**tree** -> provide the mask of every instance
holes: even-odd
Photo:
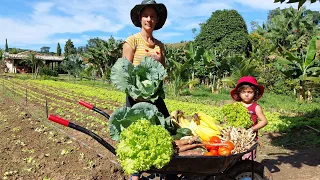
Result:
[[[57,48],[57,55],[60,56],[61,56],[61,50],[60,43],[58,43]]]
[[[123,42],[121,41],[117,41],[112,37],[111,37],[106,41],[99,38],[90,39],[86,47],[86,51],[83,55],[90,64],[91,62],[98,71],[99,69],[99,72],[103,78],[108,79],[111,72],[111,68],[114,64],[118,58],[122,57],[122,46]]]
[[[296,51],[294,53],[290,52],[285,49],[284,57],[278,57],[277,60],[277,64],[276,64],[281,71],[282,72],[288,77],[293,79],[299,84],[300,88],[300,99],[301,101],[305,99],[305,85],[307,81],[311,81],[318,82],[320,78],[320,56],[316,57],[316,43],[317,37],[313,37],[308,45],[306,53],[300,53]]]
[[[79,54],[83,54],[86,50],[86,47],[84,46],[79,46],[77,49],[77,53]]]
[[[258,77],[257,67],[257,63],[252,61],[252,60],[247,58],[243,55],[236,54],[232,54],[227,57],[228,59],[231,71],[232,72],[230,76],[226,78],[223,78],[222,81],[234,87],[237,81],[237,80],[244,76],[251,76]]]
[[[203,69],[203,65],[201,60],[202,54],[203,56],[204,51],[203,47],[199,46],[195,46],[193,43],[189,43],[185,52],[186,58],[189,66],[188,71],[189,69],[189,80],[190,78],[192,82],[194,82],[195,78],[196,72]],[[191,83],[190,84],[190,89],[194,88],[193,87],[193,83]],[[191,71],[191,75],[190,73]]]
[[[304,15],[305,8],[303,8],[299,11],[291,7],[282,10],[276,9],[278,15],[273,16],[264,26],[263,28],[258,29],[259,33],[268,39],[269,39],[276,45],[280,52],[282,51],[281,46],[286,48],[286,49],[290,50],[298,49],[298,51],[307,46],[309,41],[313,35],[315,35],[317,28],[313,23],[312,16],[311,14]]]
[[[306,15],[311,14],[312,16],[313,22],[315,25],[319,25],[320,23],[320,12],[319,11],[315,11],[307,10],[303,13]]]
[[[280,15],[281,10],[279,7],[275,9],[269,11],[268,14],[267,20],[270,21],[271,21],[271,19],[278,15]]]
[[[219,10],[212,13],[211,17],[205,23],[201,25],[201,29],[199,34],[195,40],[195,45],[204,47],[206,49],[218,48],[223,50],[226,49],[227,51],[239,53],[248,52],[248,44],[249,42],[248,37],[248,33],[246,25],[244,20],[240,14],[235,10]]]
[[[4,53],[2,49],[0,49],[0,72],[5,72],[6,66],[6,65],[3,59],[4,59]]]
[[[72,54],[76,54],[76,49],[73,44],[74,43],[70,40],[72,39],[68,39],[66,42],[64,49],[64,56],[67,57]]]
[[[299,9],[304,5],[302,4],[306,3],[306,0],[288,0],[287,3],[298,3],[298,9]],[[278,2],[282,3],[286,1],[287,0],[274,0],[275,3],[279,3]],[[310,3],[314,3],[318,0],[309,0]]]
[[[10,54],[17,54],[18,52],[17,48],[10,48],[9,51]]]
[[[32,77],[35,78],[33,77],[37,78],[39,70],[39,66],[40,67],[44,65],[44,61],[43,60],[36,57],[36,52],[32,51],[29,51],[28,55],[27,56],[22,62],[29,66],[31,66],[32,72]]]
[[[82,57],[79,55],[73,54],[71,54],[65,58],[62,63],[61,66],[64,70],[68,72],[69,78],[70,81],[70,75],[72,75],[75,79],[79,76],[81,72],[84,68]]]
[[[43,53],[49,53],[50,47],[44,46],[40,48],[40,52]]]
[[[166,58],[167,70],[170,83],[173,89],[175,95],[180,95],[181,93],[182,88],[183,88],[188,85],[190,76],[189,67],[190,69],[190,59],[187,59],[184,51],[183,48],[166,47]]]
[[[192,32],[195,38],[197,36],[197,32],[196,34],[197,30],[196,28],[192,28]]]
[[[5,52],[9,52],[8,43],[7,44],[7,40],[6,38],[5,51]]]

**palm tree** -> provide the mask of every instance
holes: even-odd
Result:
[[[32,72],[32,79],[37,78],[39,70],[39,67],[43,66],[45,64],[43,60],[36,57],[36,52],[34,51],[29,51],[29,52],[26,58],[22,60],[22,63],[24,63],[28,66],[31,66]]]

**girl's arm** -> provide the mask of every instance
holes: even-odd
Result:
[[[262,128],[268,124],[268,122],[265,116],[261,107],[262,106],[257,105],[255,109],[257,115],[259,120],[261,120],[254,126],[250,128],[254,131],[257,131]]]
[[[123,45],[123,48],[122,57],[124,57],[130,61],[132,64],[133,62],[134,54],[134,50],[126,41]]]

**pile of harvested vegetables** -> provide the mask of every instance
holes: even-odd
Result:
[[[170,118],[164,118],[154,105],[146,102],[136,103],[132,108],[124,107],[120,108],[114,111],[109,120],[109,130],[111,138],[118,141],[116,152],[122,167],[126,173],[131,174],[135,172],[146,171],[153,167],[159,169],[168,164],[174,155],[183,156],[227,156],[247,151],[254,145],[255,133],[240,127],[226,126],[221,126],[216,119],[201,112],[198,112],[190,119],[185,118],[181,110],[172,112]]]
[[[119,141],[116,152],[120,163],[125,172],[129,174],[137,172],[146,171],[153,167],[159,169],[168,164],[174,155],[183,156],[227,156],[244,152],[250,149],[254,144],[255,133],[246,129],[251,126],[250,118],[245,107],[237,103],[223,107],[223,111],[228,121],[221,127],[220,121],[202,112],[196,112],[193,117],[188,119],[184,116],[183,111],[179,110],[172,112],[170,117],[164,118],[155,105],[145,102],[140,102],[130,108],[126,107],[122,107],[114,111],[109,120],[109,130],[110,136],[114,141]],[[160,63],[150,58],[144,58],[139,65],[135,67],[124,58],[120,58],[111,70],[111,80],[116,87],[121,91],[138,100],[153,102],[159,97],[164,97],[163,82],[166,72]]]

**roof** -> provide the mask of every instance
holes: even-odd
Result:
[[[36,56],[36,58],[41,59],[47,61],[62,61],[64,58],[64,56],[58,56],[46,55],[37,53]],[[7,58],[8,57],[10,59],[23,59],[27,58],[27,57],[29,53],[28,51],[24,51],[26,52],[22,52],[17,54],[8,54]]]

